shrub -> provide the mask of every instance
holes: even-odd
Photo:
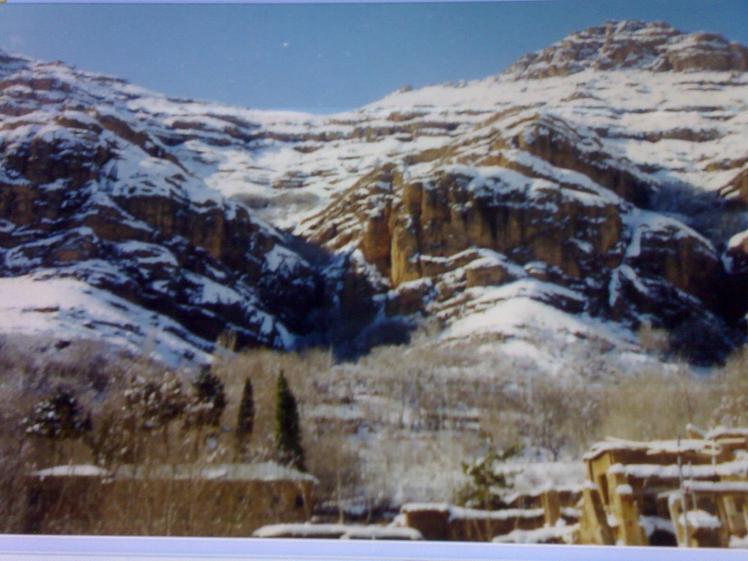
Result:
[[[202,370],[192,383],[193,393],[193,399],[186,409],[187,415],[186,426],[202,426],[206,425],[216,427],[220,424],[220,420],[226,405],[226,399],[223,384],[218,377],[207,370]]]
[[[469,478],[469,482],[457,493],[456,502],[464,506],[486,510],[499,510],[508,507],[504,499],[506,491],[511,487],[511,473],[501,468],[501,464],[510,458],[517,455],[520,451],[519,447],[513,446],[503,450],[491,450],[486,456],[479,458],[472,463],[462,463],[462,472]]]
[[[80,438],[92,429],[91,416],[83,410],[72,393],[59,387],[53,395],[39,402],[33,409],[32,413],[23,420],[26,434],[57,440],[72,439]]]
[[[129,386],[124,393],[125,400],[124,411],[125,415],[132,418],[134,422],[140,428],[148,430],[162,427],[183,414],[187,403],[187,397],[184,392],[181,382],[177,376],[172,374],[168,374],[159,381],[136,377],[132,379]]]

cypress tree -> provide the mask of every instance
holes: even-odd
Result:
[[[277,380],[276,393],[276,414],[275,433],[278,456],[281,463],[294,467],[305,472],[304,461],[304,455],[301,443],[300,426],[297,403],[295,398],[289,387],[282,370]]]
[[[243,453],[247,442],[251,436],[254,426],[254,419],[255,411],[253,393],[253,389],[250,378],[246,378],[238,413],[236,429],[237,450],[240,454]]]

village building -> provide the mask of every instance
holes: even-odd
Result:
[[[719,428],[703,435],[691,427],[688,439],[645,442],[636,442],[612,439],[597,444],[583,457],[588,481],[583,493],[581,521],[575,541],[586,544],[663,545],[726,547],[739,544],[745,539],[748,516],[748,430]]]
[[[493,511],[474,509],[439,503],[412,503],[404,505],[401,510],[403,526],[418,529],[425,539],[457,541],[501,541],[494,538],[512,535],[512,541],[540,540],[544,543],[562,543],[575,527],[580,515],[577,505],[581,497],[581,490],[571,487],[549,488],[524,493],[515,493],[507,497],[509,508]]]
[[[704,434],[690,426],[687,439],[639,442],[610,438],[594,445],[584,457],[586,483],[581,487],[549,486],[536,491],[505,496],[508,509],[493,511],[474,510],[438,503],[407,504],[402,507],[402,525],[419,530],[425,539],[448,540],[492,541],[502,543],[566,543],[612,545],[660,545],[702,547],[748,547],[748,429],[718,428]]]
[[[287,467],[267,462],[252,464],[166,465],[124,465],[111,470],[89,465],[58,466],[33,472],[26,478],[27,500],[25,533],[58,533],[72,529],[77,533],[106,534],[134,533],[144,535],[203,536],[251,536],[253,531],[269,522],[278,523],[304,522],[310,518],[313,506],[313,492],[317,482],[312,476]]]

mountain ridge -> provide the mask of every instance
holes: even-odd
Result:
[[[315,343],[345,343],[355,350],[389,337],[398,340],[423,318],[437,321],[444,341],[491,335],[497,343],[525,339],[544,314],[557,319],[565,338],[601,338],[603,347],[638,349],[634,330],[644,322],[682,332],[673,349],[701,363],[717,359],[745,337],[739,321],[746,308],[747,247],[739,233],[748,228],[745,141],[748,135],[744,49],[707,34],[684,34],[661,23],[623,22],[590,28],[520,60],[497,78],[397,92],[358,110],[326,117],[286,112],[266,112],[166,97],[116,79],[0,53],[0,258],[0,274],[7,279],[74,279],[139,307],[138,318],[155,312],[155,332],[139,321],[121,323],[102,337],[126,339],[133,349],[175,320],[194,351],[163,352],[174,363],[208,355],[215,339],[228,329],[238,335],[240,345],[266,345],[288,349]],[[8,297],[0,305],[15,318],[0,329],[36,329],[45,323],[22,319],[42,316],[50,325],[86,315],[85,306],[25,312]],[[661,64],[673,45],[689,45],[678,63]],[[627,36],[645,36],[629,59]],[[629,66],[602,68],[613,53]],[[92,323],[101,327],[120,301],[115,306]],[[729,70],[712,70],[728,60]]]
[[[667,71],[748,71],[748,48],[736,42],[729,42],[722,35],[702,32],[684,33],[662,21],[648,22],[633,20],[607,21],[603,26],[592,27],[572,34],[544,49],[525,55],[509,67],[503,74],[516,79],[534,79],[573,74],[587,69],[606,70],[636,69],[660,72]]]

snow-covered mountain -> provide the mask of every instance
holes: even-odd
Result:
[[[528,340],[539,347],[594,340],[607,350],[639,352],[633,331],[643,322],[672,329],[674,348],[694,360],[714,359],[744,337],[740,320],[748,307],[748,216],[748,50],[711,33],[684,34],[665,24],[624,21],[585,30],[518,61],[503,74],[476,81],[401,90],[356,111],[329,116],[260,111],[165,97],[115,79],[7,54],[0,57],[0,329],[12,331],[52,331],[56,337],[94,336],[138,348],[149,339],[167,360],[201,358],[221,331],[234,331],[242,343],[290,348],[302,341],[365,337],[368,326],[386,324],[387,318],[436,320],[441,341],[485,340],[526,353]]]

